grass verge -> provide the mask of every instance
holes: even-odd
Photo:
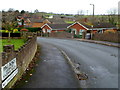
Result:
[[[21,47],[21,46],[25,44],[24,39],[10,39],[10,42],[8,42],[8,39],[0,39],[1,44],[0,48],[0,52],[3,52],[3,46],[6,45],[14,45],[16,51],[17,50]]]

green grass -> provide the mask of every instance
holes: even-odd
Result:
[[[44,15],[53,15],[55,14],[48,13],[46,14]]]
[[[8,39],[0,39],[0,52],[3,52],[3,46],[6,45],[14,45],[15,49],[16,50],[18,50],[23,44],[24,46],[24,40],[22,39],[10,39],[10,42],[8,42]]]
[[[73,21],[65,21],[65,23],[71,24],[75,22]]]

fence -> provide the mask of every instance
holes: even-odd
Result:
[[[14,45],[8,45],[3,47],[3,51],[0,58],[2,58],[2,66],[3,66],[9,62],[10,61],[14,59],[15,57],[16,59],[16,61],[18,69],[18,73],[14,78],[11,82],[10,80],[10,83],[5,87],[10,88],[15,84],[15,83],[22,75],[23,73],[27,68],[29,64],[33,58],[36,52],[37,48],[37,42],[36,40],[37,36],[35,35],[31,36],[33,37],[29,37],[27,42],[18,50],[14,50]]]
[[[120,36],[120,32],[115,32],[117,33],[104,33],[102,34],[98,33],[94,34],[92,39],[95,40],[107,41],[114,42],[119,42],[120,44],[120,38],[119,40]]]
[[[10,37],[20,37],[21,36],[20,33],[10,33]],[[9,37],[9,33],[0,33],[0,36],[3,37]]]

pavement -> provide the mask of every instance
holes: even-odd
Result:
[[[59,50],[55,47],[49,44],[45,43],[38,42],[41,46],[42,51],[41,49],[40,62],[39,61],[38,65],[35,70],[37,71],[32,75],[30,79],[22,88],[79,88],[79,86],[77,78],[76,79],[75,75],[67,61]]]
[[[118,47],[120,48],[120,43],[116,43],[105,41],[99,41],[93,40],[81,39],[74,39],[80,41],[93,43],[105,45],[109,46]]]

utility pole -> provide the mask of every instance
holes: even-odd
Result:
[[[89,4],[93,6],[93,12],[92,23],[91,28],[92,26],[91,36],[91,40],[93,37],[93,30],[94,24],[93,26],[94,22],[94,13],[95,5],[93,4]]]
[[[94,15],[95,5],[93,4],[89,4],[93,6],[93,24],[94,22]]]

